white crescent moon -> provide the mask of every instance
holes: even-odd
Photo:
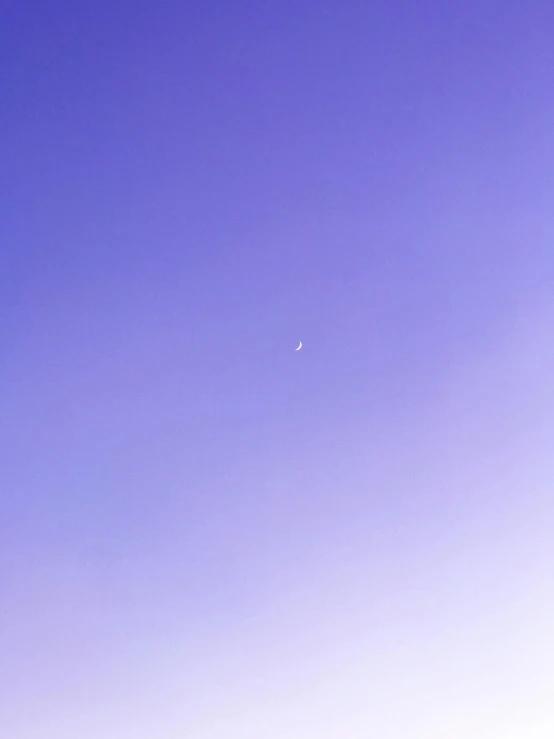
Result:
[[[302,342],[300,341],[299,345],[295,350],[295,351],[299,351],[302,347]]]

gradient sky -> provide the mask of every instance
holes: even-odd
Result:
[[[547,1],[363,2],[160,2],[11,0],[0,5],[0,736],[14,739],[550,739],[554,734],[554,86],[554,5]]]

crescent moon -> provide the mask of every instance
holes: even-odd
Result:
[[[300,341],[299,345],[295,350],[295,351],[299,351],[302,347],[302,342]]]

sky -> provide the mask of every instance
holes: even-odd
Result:
[[[554,9],[549,1],[360,2],[163,2],[6,0],[0,10],[0,735],[14,739],[467,739],[551,739],[553,734],[554,636],[554,220],[554,99],[552,93]]]

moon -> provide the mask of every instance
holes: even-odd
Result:
[[[299,345],[295,350],[295,351],[299,351],[302,347],[302,341],[300,341]]]

